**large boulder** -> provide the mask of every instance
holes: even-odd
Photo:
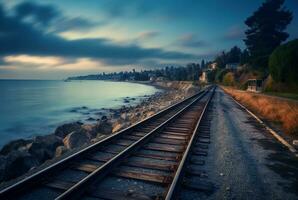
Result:
[[[55,157],[58,157],[62,155],[67,152],[67,148],[64,146],[58,146],[56,149],[55,153]]]
[[[130,123],[129,122],[125,122],[122,120],[118,120],[113,124],[112,133],[113,133],[117,132],[121,130],[130,126]]]
[[[3,179],[4,181],[7,180],[15,178],[25,173],[31,169],[39,165],[39,164],[38,160],[27,152],[25,151],[12,151],[7,155],[6,160],[5,172],[5,176]]]
[[[54,134],[59,137],[62,138],[63,138],[70,133],[81,128],[82,123],[78,122],[74,122],[72,123],[64,124],[60,126],[56,129]]]
[[[95,129],[95,125],[91,124],[84,124],[86,125],[82,125],[81,128],[86,131],[86,133],[89,139],[92,139],[96,137],[97,135],[97,133]]]
[[[39,136],[35,138],[33,142],[27,145],[28,151],[29,153],[37,158],[39,162],[43,162],[54,157],[55,155],[56,148],[61,145],[63,145],[62,140],[57,137],[54,135],[48,135],[44,136]]]
[[[113,126],[112,128],[112,123],[110,121],[106,120],[102,120],[100,121],[95,125],[95,129],[96,133],[107,134],[111,134],[112,132]]]
[[[3,147],[0,152],[1,155],[6,155],[10,153],[10,152],[14,150],[18,150],[27,147],[25,146],[33,141],[31,140],[17,139],[19,140],[16,140],[12,141],[5,145]]]
[[[79,129],[79,130],[74,131],[69,134],[64,138],[63,142],[65,147],[69,149],[71,149],[82,146],[83,145],[88,144],[90,142],[90,138],[88,137],[88,133],[87,131],[83,129]]]

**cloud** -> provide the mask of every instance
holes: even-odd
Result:
[[[160,34],[158,31],[147,31],[139,33],[138,37],[136,38],[139,40],[146,40],[154,38]]]
[[[34,21],[38,23],[40,23],[44,25],[48,25],[51,21],[61,15],[60,11],[57,10],[54,6],[48,5],[44,5],[36,4],[32,2],[23,2],[17,5],[16,4],[15,10],[17,17],[21,18],[22,19],[29,17],[33,18]]]
[[[29,22],[38,27],[40,26],[44,29],[46,28],[53,32],[57,32],[76,31],[85,31],[104,24],[103,22],[98,22],[96,23],[82,17],[70,17],[64,16],[58,8],[48,4],[39,4],[32,2],[26,1],[18,4],[14,7],[14,12],[17,18],[18,18],[22,21]]]
[[[61,57],[55,56],[40,56],[22,55],[18,55],[16,56],[6,56],[2,59],[5,61],[4,69],[12,69],[8,67],[12,67],[15,70],[21,70],[25,68],[29,69],[27,68],[38,70],[63,70],[70,71],[68,70],[79,71],[86,70],[99,69],[104,64],[97,60],[96,60],[88,58],[83,58],[69,59]],[[84,66],[84,68],[81,67]]]
[[[25,54],[35,56],[62,56],[76,58],[86,58],[101,59],[103,62],[111,64],[116,63],[128,64],[134,62],[144,59],[152,58],[165,59],[182,59],[195,58],[195,55],[178,52],[168,51],[158,48],[145,48],[135,45],[120,45],[106,39],[101,38],[99,39],[86,39],[68,40],[51,33],[44,31],[45,30],[35,28],[31,23],[25,22],[18,16],[7,15],[4,10],[0,6],[0,31],[2,34],[0,38],[0,56],[17,55]]]
[[[102,22],[98,23],[92,22],[91,21],[81,17],[75,17],[73,18],[63,18],[57,21],[54,27],[53,26],[53,31],[59,33],[69,31],[77,31],[82,32],[87,31],[97,26],[104,25],[104,23]]]
[[[244,28],[240,26],[237,25],[235,26],[230,27],[221,39],[224,40],[231,40],[229,41],[239,40],[243,39],[245,35],[244,34]]]
[[[128,1],[110,0],[108,1],[103,1],[103,4],[100,6],[103,8],[102,10],[109,19],[118,18],[141,18],[151,16],[156,19],[160,20],[164,20],[168,21],[179,18],[184,18],[192,15],[197,12],[197,7],[202,5],[201,1],[192,0],[176,1],[170,0],[166,0],[158,1],[158,4],[154,1],[142,0],[130,0]]]
[[[19,55],[15,56],[6,56],[2,59],[7,63],[14,64],[22,63],[23,64],[42,65],[57,65],[62,63],[64,61],[60,58],[56,57],[46,57],[36,56],[22,55]]]
[[[193,34],[185,34],[183,35],[177,39],[174,43],[175,44],[178,46],[186,47],[188,48],[192,48],[205,47],[209,45],[205,42],[206,41],[200,40]]]

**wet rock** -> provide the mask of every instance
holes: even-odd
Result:
[[[68,134],[72,132],[81,128],[82,123],[78,122],[76,122],[72,123],[64,124],[60,126],[56,129],[54,134],[59,137],[62,138],[63,138]]]
[[[27,152],[23,151],[13,151],[9,153],[6,158],[5,176],[3,180],[7,180],[18,177],[19,176],[25,173],[31,169],[39,165],[39,164],[38,160]]]
[[[150,111],[146,113],[146,117],[149,117],[155,114],[155,112],[154,111]]]
[[[104,121],[108,120],[107,116],[103,116],[102,115],[101,120]]]
[[[118,132],[119,131],[125,128],[127,128],[130,124],[131,123],[120,121],[116,121],[113,125],[112,133]]]
[[[84,124],[86,125],[82,125],[81,127],[85,132],[85,134],[89,137],[87,138],[92,139],[96,137],[97,135],[97,133],[95,129],[95,125],[89,124]]]
[[[54,135],[47,135],[45,136],[40,136],[35,138],[33,142],[27,145],[28,152],[33,156],[41,163],[45,161],[54,157],[55,153],[55,151],[58,146],[63,144],[61,140],[57,137]]]
[[[97,133],[106,134],[111,134],[112,132],[112,125],[108,120],[104,121],[101,120],[101,121],[96,124],[95,126],[95,130]]]
[[[49,149],[42,147],[44,146],[40,143],[34,142],[28,145],[28,152],[33,156],[41,163],[49,159],[50,159],[54,156],[54,152],[49,150]]]
[[[122,113],[120,116],[121,119],[124,120],[128,120],[128,114],[126,113]]]
[[[95,121],[95,119],[91,117],[90,117],[86,120],[89,121]]]
[[[55,157],[58,157],[62,155],[67,152],[67,148],[64,146],[58,146],[55,151]]]
[[[62,145],[62,140],[58,137],[53,134],[49,135],[41,136],[39,136],[35,138],[35,142],[40,143],[46,148],[52,151],[54,151],[55,150],[57,146]]]
[[[3,147],[0,152],[1,155],[6,155],[12,151],[14,150],[18,150],[25,147],[25,146],[31,142],[31,140],[17,139],[19,140],[15,140],[10,142]]]
[[[79,147],[86,144],[90,141],[86,130],[82,129],[80,129],[75,131],[74,131],[67,135],[63,140],[64,146],[68,149],[72,149],[78,147]]]

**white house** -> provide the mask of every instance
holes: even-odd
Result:
[[[201,76],[199,77],[199,81],[203,83],[207,83],[208,81],[207,75],[206,71],[203,71]]]

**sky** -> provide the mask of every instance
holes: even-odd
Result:
[[[227,50],[236,45],[244,49],[245,45],[243,41],[246,28],[244,21],[262,4],[263,0],[129,0],[7,0],[0,0],[0,79],[63,79],[71,76],[92,74],[104,72],[111,72],[136,69],[136,70],[153,69],[171,65],[184,65],[191,62],[199,63],[202,59],[211,60],[221,51]],[[289,40],[298,38],[298,0],[285,0],[285,8],[292,11],[294,18],[286,30],[290,35]]]

